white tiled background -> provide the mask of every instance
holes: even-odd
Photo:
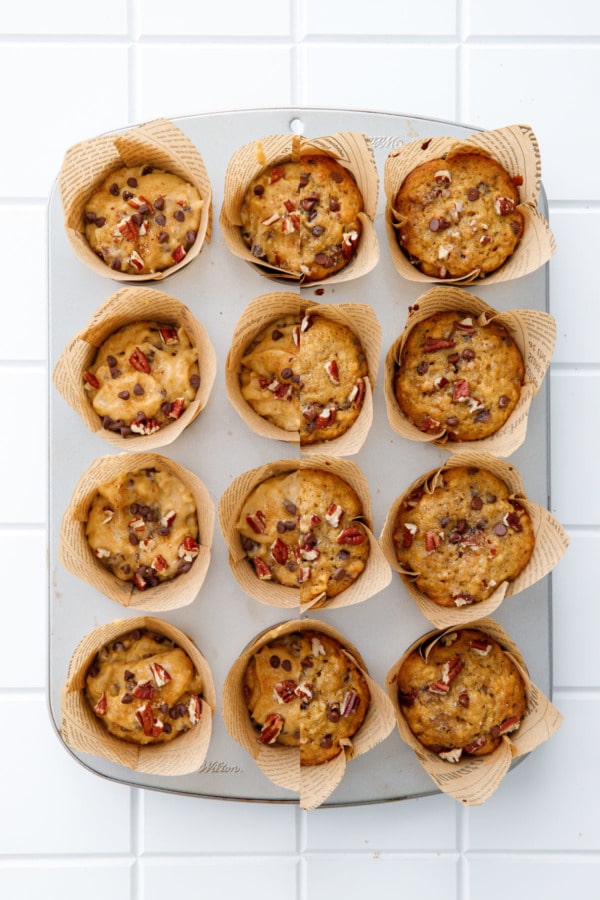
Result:
[[[597,895],[600,872],[600,683],[596,649],[600,615],[597,561],[600,556],[600,498],[596,449],[600,443],[600,302],[597,261],[600,244],[600,184],[596,153],[600,138],[597,91],[600,80],[600,6],[585,0],[506,0],[501,4],[486,0],[343,0],[196,1],[106,0],[101,5],[68,0],[3,3],[0,19],[0,106],[4,125],[0,156],[0,242],[3,277],[0,364],[1,421],[0,559],[3,573],[0,688],[0,896],[12,900],[163,899],[170,889],[209,896],[261,898],[277,893],[296,899],[411,895],[458,900]],[[559,732],[518,767],[484,806],[467,810],[443,796],[365,807],[302,813],[295,808],[210,801],[140,791],[102,780],[74,763],[52,733],[45,702],[46,606],[45,528],[46,500],[46,201],[66,148],[78,140],[151,118],[243,108],[304,105],[372,109],[454,120],[487,129],[522,121],[533,125],[542,149],[543,177],[559,251],[551,262],[551,310],[558,322],[558,342],[551,370],[552,511],[569,531],[572,545],[554,575],[554,701],[566,718]]]

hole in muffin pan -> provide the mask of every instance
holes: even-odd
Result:
[[[304,134],[304,123],[302,119],[298,117],[295,117],[290,120],[289,125],[291,132],[295,134]]]

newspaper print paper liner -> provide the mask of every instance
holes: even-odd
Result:
[[[395,721],[393,706],[386,693],[368,674],[360,653],[335,629],[322,621],[303,618],[282,623],[262,632],[248,644],[231,668],[224,682],[222,696],[222,712],[225,725],[230,736],[250,754],[264,774],[275,784],[298,794],[301,809],[313,809],[322,804],[342,780],[348,760],[367,752],[393,732]],[[360,730],[344,744],[344,751],[328,762],[315,766],[300,766],[298,748],[261,744],[244,701],[243,678],[246,667],[252,655],[264,644],[295,631],[317,631],[339,641],[366,678],[371,695],[369,710]]]
[[[351,172],[362,195],[364,210],[358,216],[361,223],[361,233],[353,259],[338,272],[325,279],[305,282],[311,288],[324,283],[331,284],[351,280],[366,274],[376,266],[379,258],[379,249],[374,223],[377,204],[379,184],[378,174],[370,139],[365,135],[352,132],[342,132],[310,140],[298,135],[270,135],[239,148],[230,159],[225,176],[224,198],[219,221],[226,244],[234,255],[244,260],[262,275],[282,282],[304,285],[304,276],[287,272],[253,256],[242,237],[240,211],[247,186],[262,170],[275,164],[298,160],[303,156],[318,154],[330,156]]]
[[[235,478],[220,498],[218,505],[218,517],[221,530],[229,551],[229,564],[234,577],[245,593],[262,603],[269,606],[305,611],[319,607],[330,609],[350,606],[368,599],[386,587],[391,581],[392,573],[378,542],[371,530],[371,504],[368,486],[364,475],[354,462],[325,456],[318,456],[305,459],[287,459],[271,462],[246,472]],[[368,535],[370,550],[365,568],[355,582],[332,599],[323,601],[318,597],[307,603],[301,603],[299,589],[259,579],[242,547],[236,523],[246,498],[257,485],[273,476],[301,469],[322,469],[340,477],[354,488],[361,502],[362,512],[360,520]]]
[[[459,287],[449,285],[430,288],[410,307],[405,328],[386,353],[384,367],[384,394],[388,421],[395,432],[409,440],[434,443],[451,453],[474,447],[500,457],[508,457],[525,441],[530,404],[538,392],[549,367],[556,340],[556,324],[551,314],[541,311],[522,309],[499,312],[473,294]],[[406,417],[400,409],[394,392],[394,379],[404,345],[412,328],[419,323],[437,313],[453,310],[468,314],[482,327],[491,322],[504,326],[515,342],[522,356],[525,368],[524,381],[518,402],[508,419],[496,433],[477,441],[448,441],[444,427],[436,434],[424,433]]]
[[[65,743],[73,749],[104,758],[137,771],[160,775],[175,776],[194,772],[202,766],[207,754],[212,732],[212,718],[217,706],[214,682],[207,661],[189,637],[173,625],[153,617],[144,616],[135,618],[115,620],[92,631],[82,639],[73,654],[61,696],[61,736]],[[138,628],[143,628],[160,633],[173,640],[190,657],[202,679],[201,714],[198,724],[169,743],[139,746],[128,743],[109,733],[93,712],[85,695],[85,680],[87,671],[97,651],[107,644]]]
[[[548,223],[537,208],[541,179],[541,155],[537,139],[530,125],[517,124],[490,131],[472,134],[460,142],[451,137],[434,137],[427,140],[420,139],[392,151],[386,160],[384,167],[384,188],[386,199],[385,223],[391,257],[396,270],[407,280],[426,283],[447,282],[471,283],[484,280],[486,284],[498,283],[521,277],[539,268],[550,259],[556,250],[556,243]],[[521,202],[517,207],[524,217],[524,232],[514,252],[496,271],[484,276],[477,270],[462,278],[442,279],[426,275],[412,265],[398,244],[397,231],[401,219],[394,209],[395,198],[406,176],[420,164],[432,159],[451,156],[463,152],[483,154],[494,158],[513,176],[523,176],[523,183],[519,190]]]
[[[419,761],[439,790],[466,805],[480,805],[496,791],[514,759],[530,752],[554,734],[561,725],[563,717],[550,701],[530,679],[526,666],[519,649],[500,625],[490,618],[483,618],[464,623],[461,627],[480,630],[499,644],[515,664],[524,680],[528,707],[528,712],[524,717],[518,730],[502,736],[502,742],[496,750],[484,756],[476,757],[461,757],[458,763],[447,762],[423,746],[415,737],[407,724],[398,700],[396,679],[403,662],[412,651],[422,645],[431,646],[450,629],[429,632],[413,643],[386,675],[385,686],[394,708],[398,730],[403,741],[413,749]]]
[[[400,576],[409,593],[424,616],[438,628],[444,628],[464,626],[474,614],[486,616],[494,612],[506,598],[514,596],[538,581],[552,570],[565,553],[569,543],[568,535],[560,523],[543,507],[526,498],[521,476],[513,466],[488,454],[464,451],[451,457],[441,466],[419,477],[390,505],[380,537],[380,545],[388,562]],[[440,606],[419,591],[409,573],[403,570],[396,556],[393,538],[397,514],[404,500],[411,492],[425,483],[433,484],[444,470],[460,466],[473,466],[490,472],[507,484],[511,498],[516,499],[529,515],[532,522],[535,542],[531,557],[522,572],[511,582],[504,582],[485,600],[472,605],[454,608]]]
[[[70,502],[63,516],[59,539],[59,559],[67,571],[90,584],[110,599],[125,607],[149,611],[173,610],[191,604],[202,587],[210,562],[214,523],[214,506],[207,488],[196,475],[171,459],[156,454],[142,453],[132,454],[123,453],[115,455],[96,458],[77,483]],[[195,501],[199,532],[199,552],[190,570],[147,590],[139,591],[132,582],[123,582],[106,569],[93,553],[86,539],[85,530],[89,509],[99,485],[110,481],[119,475],[146,468],[164,469],[178,478],[190,491]]]
[[[199,254],[205,242],[209,243],[212,226],[212,188],[201,154],[191,140],[171,121],[160,118],[121,133],[96,137],[74,145],[66,152],[59,175],[59,188],[64,213],[66,234],[76,256],[95,273],[115,280],[135,283],[160,280],[187,265]],[[112,269],[95,253],[86,239],[83,215],[87,201],[94,191],[111,172],[121,168],[149,164],[178,176],[196,187],[203,202],[196,240],[179,263],[159,272],[139,275],[118,272]]]
[[[301,447],[300,452],[302,456],[315,456],[326,451],[328,455],[346,456],[358,453],[366,439],[373,420],[373,402],[372,391],[375,385],[381,344],[381,330],[375,314],[371,307],[365,304],[350,303],[333,305],[320,304],[316,301],[306,300],[297,294],[288,292],[276,292],[255,297],[245,308],[236,326],[226,362],[225,375],[226,390],[230,401],[242,419],[253,432],[261,436],[299,445],[299,432],[290,432],[272,423],[255,412],[242,395],[240,383],[241,361],[253,340],[268,324],[284,316],[311,313],[347,326],[360,340],[367,363],[367,374],[364,379],[366,390],[361,410],[356,420],[348,430],[337,438]]]
[[[149,287],[124,287],[109,297],[95,312],[83,330],[74,336],[57,361],[53,374],[53,382],[63,398],[78,414],[90,431],[118,450],[153,450],[172,443],[187,426],[191,424],[207,404],[215,380],[217,367],[216,351],[204,327],[184,304],[169,295]],[[93,408],[84,386],[83,372],[93,363],[98,349],[109,336],[125,325],[148,320],[168,324],[176,324],[183,327],[192,345],[198,352],[198,365],[201,382],[195,397],[179,418],[172,421],[169,425],[150,435],[136,435],[126,438],[103,427],[100,417]]]

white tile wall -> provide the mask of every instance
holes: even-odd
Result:
[[[0,76],[4,130],[0,171],[0,241],[4,273],[0,341],[0,393],[2,404],[0,547],[3,581],[0,669],[0,896],[17,900],[32,898],[154,900],[172,891],[258,898],[274,891],[299,900],[408,894],[462,900],[588,895],[598,880],[600,858],[599,779],[595,756],[600,740],[600,682],[594,649],[600,625],[597,561],[600,548],[600,498],[596,448],[600,442],[600,301],[596,265],[600,234],[600,190],[595,161],[600,131],[596,95],[600,74],[600,11],[585,0],[539,4],[507,0],[501,5],[483,0],[370,1],[265,0],[262,4],[106,0],[100,7],[71,0],[33,1],[4,7],[0,24]],[[558,322],[558,342],[551,374],[552,426],[552,510],[571,532],[572,546],[554,575],[554,701],[566,718],[560,731],[515,770],[483,808],[464,809],[443,795],[370,807],[302,813],[294,808],[206,801],[134,790],[102,780],[71,760],[52,731],[44,697],[46,648],[45,523],[46,509],[46,304],[45,203],[66,148],[75,141],[151,117],[277,105],[360,107],[452,119],[488,128],[523,120],[533,125],[542,146],[545,185],[559,250],[551,265],[551,308]]]

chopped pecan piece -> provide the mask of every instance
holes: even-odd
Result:
[[[270,744],[274,743],[279,735],[282,731],[284,726],[284,719],[280,714],[274,713],[270,713],[266,718],[261,730],[260,737],[261,743]]]

